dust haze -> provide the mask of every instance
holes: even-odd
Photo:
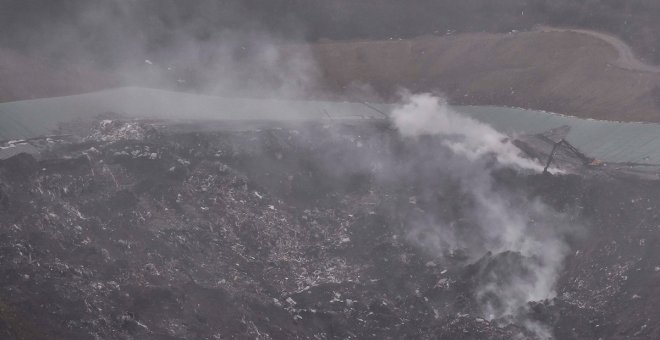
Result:
[[[469,221],[457,222],[431,211],[420,213],[405,222],[409,240],[425,251],[441,258],[458,251],[463,252],[475,263],[485,255],[505,258],[507,264],[484,274],[481,278],[474,296],[481,304],[482,316],[488,320],[524,315],[528,302],[552,299],[555,295],[554,287],[568,249],[563,240],[565,231],[576,228],[565,224],[567,219],[539,201],[525,202],[523,198],[494,185],[491,172],[504,167],[531,173],[541,173],[542,167],[537,161],[524,157],[505,135],[484,124],[462,116],[449,107],[446,99],[428,94],[414,94],[404,90],[390,117],[393,125],[409,148],[405,159],[362,151],[346,156],[340,166],[333,170],[339,178],[348,168],[373,170],[376,180],[384,182],[407,182],[409,177],[416,177],[423,196],[433,196],[438,173],[457,185],[457,191],[467,203]],[[170,22],[156,21],[147,12],[151,9],[136,2],[115,0],[102,4],[92,2],[72,6],[72,20],[50,28],[48,34],[35,34],[22,48],[60,61],[73,60],[83,66],[107,69],[119,78],[121,84],[190,91],[197,93],[236,97],[306,98],[319,95],[321,89],[319,68],[310,50],[300,43],[304,38],[306,28],[293,20],[286,34],[268,31],[239,4],[228,5],[209,2],[190,8],[185,20],[174,14]],[[241,25],[211,31],[195,18],[208,18],[209,13],[218,13]],[[157,7],[159,13],[178,12],[183,7],[175,2],[165,2]],[[528,321],[529,327],[542,337],[551,336],[544,326]],[[337,167],[336,159],[323,160],[325,167]],[[356,84],[354,88],[368,88],[368,84]]]
[[[376,121],[383,128],[370,135],[345,133],[331,117],[308,131],[297,126],[282,124],[289,135],[283,144],[301,152],[313,152],[295,145],[296,141],[314,140],[316,134],[328,134],[329,146],[342,146],[303,159],[289,160],[280,153],[250,161],[260,175],[271,176],[265,169],[321,169],[331,183],[327,187],[353,186],[370,196],[369,186],[391,189],[401,195],[391,207],[406,206],[401,211],[394,209],[385,215],[404,229],[405,242],[429,258],[428,267],[443,265],[455,269],[457,262],[474,272],[474,286],[470,298],[478,303],[479,320],[507,325],[519,325],[538,339],[554,339],[552,325],[530,317],[532,304],[549,302],[558,296],[557,286],[567,259],[572,253],[569,241],[585,228],[571,212],[561,211],[536,196],[531,198],[524,190],[507,187],[506,181],[525,177],[560,176],[568,173],[554,166],[546,175],[542,162],[527,155],[513,143],[515,138],[458,112],[442,94],[418,93],[402,89],[383,119]],[[278,1],[255,12],[258,2],[222,2],[202,1],[191,7],[175,1],[147,2],[113,0],[104,2],[63,1],[50,18],[45,9],[25,24],[32,25],[4,43],[29,55],[55,64],[103,71],[114,77],[117,86],[138,86],[236,98],[276,98],[295,99],[338,98],[329,90],[334,84],[326,84],[327,76],[308,42],[337,37],[364,38],[358,26],[353,36],[340,29],[326,31],[300,18],[301,9],[278,12]],[[488,28],[497,32],[510,32],[535,25],[534,15],[552,21],[551,14],[562,13],[556,8],[546,9],[543,1],[506,1],[507,16],[496,25],[487,19],[456,27],[464,32]],[[455,23],[443,18],[444,26],[427,28],[415,26],[393,38],[387,30],[372,34],[380,38],[390,39],[425,34],[442,36],[456,33],[446,28]],[[380,98],[369,82],[356,82],[343,87],[346,97],[362,102],[364,98]],[[249,192],[239,202],[264,199],[263,188],[234,179],[230,190]],[[279,127],[265,137],[251,138],[264,144],[231,150],[237,155],[251,147],[257,155],[268,155],[272,151],[264,140],[276,140],[283,129]],[[192,163],[182,158],[173,159],[169,176]],[[273,198],[268,205],[269,211],[294,209]],[[101,129],[83,142],[109,142]],[[278,187],[293,186],[293,174],[285,180],[267,178]],[[146,146],[144,156],[156,161],[161,154]],[[655,52],[641,43],[637,48],[653,57]],[[285,300],[291,313],[302,313],[293,307],[298,303]],[[122,125],[104,119],[104,129]],[[352,12],[341,6],[334,7],[334,13]],[[113,151],[115,155],[130,156],[129,151]],[[349,308],[355,302],[347,299],[341,302]],[[146,138],[146,132],[137,137],[123,138],[132,140]],[[340,295],[333,291],[333,301],[339,301]],[[314,214],[305,209],[305,219]],[[480,7],[479,19],[487,9]],[[295,314],[294,321],[303,320],[299,314]],[[338,16],[337,22],[345,22],[345,17]],[[342,237],[341,242],[351,242],[350,238]],[[394,27],[403,24],[392,19]],[[176,151],[185,149],[176,143]],[[413,11],[409,16],[423,15]],[[190,148],[190,159],[196,153]]]
[[[298,43],[294,49],[287,46],[300,42],[304,34],[304,27],[291,20],[291,29],[286,32],[273,32],[253,17],[241,2],[203,1],[188,5],[174,1],[152,2],[114,0],[110,1],[66,1],[57,5],[23,6],[25,18],[31,21],[17,24],[21,26],[16,38],[6,43],[32,56],[64,67],[75,65],[76,69],[93,69],[102,70],[115,79],[118,86],[140,86],[236,97],[303,97],[317,90],[318,71],[309,50]],[[215,29],[209,22],[222,22],[221,28]]]
[[[426,250],[438,254],[450,254],[455,251],[465,252],[473,261],[478,261],[483,255],[506,258],[497,268],[486,273],[478,284],[476,298],[482,305],[483,316],[489,320],[510,316],[518,316],[525,312],[528,302],[552,299],[556,296],[555,286],[569,248],[565,241],[568,236],[574,235],[581,229],[569,216],[558,212],[537,199],[528,201],[520,194],[495,185],[492,177],[495,170],[504,167],[524,172],[539,173],[543,170],[540,164],[522,155],[521,151],[511,144],[509,138],[482,123],[462,116],[451,108],[444,99],[427,94],[402,93],[402,103],[391,112],[394,125],[405,139],[439,138],[441,142],[450,152],[444,153],[438,149],[425,155],[423,151],[410,162],[416,165],[428,162],[433,152],[437,156],[426,171],[443,173],[459,186],[457,190],[462,197],[455,198],[469,201],[469,223],[449,220],[433,212],[423,213],[408,222],[409,238]],[[546,326],[528,320],[525,324],[541,338],[551,338],[552,334]],[[430,196],[438,187],[422,184],[429,191],[422,195]],[[407,176],[421,177],[424,172],[410,171]]]

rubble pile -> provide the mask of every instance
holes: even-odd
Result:
[[[346,126],[321,124],[214,132],[185,131],[133,121],[103,120],[79,141],[48,144],[39,157],[23,153],[0,162],[0,337],[4,339],[45,338],[90,339],[311,339],[356,338],[484,339],[539,338],[529,324],[540,323],[558,338],[659,337],[660,325],[654,284],[660,277],[658,238],[660,191],[655,183],[524,174],[504,169],[497,173],[497,182],[543,200],[581,222],[586,228],[569,241],[571,248],[553,300],[531,302],[521,315],[492,319],[483,314],[474,290],[487,269],[515,258],[517,254],[487,254],[473,262],[458,248],[446,254],[434,254],[410,240],[405,220],[417,211],[433,209],[463,220],[460,196],[449,183],[432,199],[419,194],[414,183],[377,181],[378,166],[366,168],[350,159],[368,148],[370,154],[388,153],[395,134],[386,127],[370,123]]]
[[[120,120],[104,119],[94,126],[85,140],[90,141],[109,142],[113,142],[121,140],[135,140],[144,139],[145,137],[152,129],[147,125],[134,121],[133,122]]]

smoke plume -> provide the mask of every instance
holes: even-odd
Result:
[[[544,168],[532,160],[521,157],[520,152],[509,140],[507,136],[498,132],[491,127],[468,117],[462,116],[449,107],[445,99],[426,94],[412,95],[408,93],[403,93],[404,103],[392,112],[392,119],[402,135],[408,137],[427,135],[443,136],[448,139],[443,143],[456,153],[464,156],[470,160],[474,160],[489,155],[495,156],[498,163],[504,166],[514,166],[524,169],[539,171]]]
[[[516,317],[526,310],[528,302],[550,299],[555,296],[555,286],[563,261],[569,249],[563,239],[569,229],[565,222],[567,218],[537,199],[530,200],[522,195],[497,186],[493,177],[493,171],[500,168],[512,168],[521,171],[541,172],[542,166],[523,156],[507,137],[487,125],[461,115],[450,108],[444,99],[427,94],[404,94],[402,102],[391,114],[395,126],[404,138],[420,141],[424,138],[437,138],[454,154],[437,163],[437,172],[445,172],[460,184],[460,191],[469,201],[471,221],[459,225],[433,215],[411,222],[409,239],[430,251],[441,255],[459,248],[465,250],[479,268],[479,279],[475,297],[481,308],[484,317],[490,320],[505,317]],[[542,338],[549,338],[549,331],[543,326],[527,319],[528,328]],[[471,228],[467,232],[460,228]]]

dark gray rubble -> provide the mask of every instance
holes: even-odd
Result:
[[[441,254],[430,253],[409,239],[404,221],[424,210],[451,220],[463,221],[470,212],[458,189],[439,173],[437,180],[440,189],[433,198],[419,194],[425,184],[412,179],[404,181],[378,181],[370,169],[352,163],[351,151],[366,148],[372,153],[407,152],[386,124],[351,125],[311,123],[294,126],[220,130],[107,119],[97,123],[87,137],[47,144],[32,154],[22,153],[0,161],[0,339],[364,339],[490,339],[537,338],[539,334],[530,330],[529,323],[543,324],[557,339],[644,339],[660,337],[660,314],[657,288],[660,277],[660,185],[644,180],[526,174],[504,169],[494,172],[495,183],[530,199],[540,199],[585,228],[566,238],[571,250],[558,280],[556,298],[528,303],[527,309],[512,317],[491,319],[483,314],[474,290],[485,277],[519,275],[518,266],[527,259],[515,252],[485,253],[476,260],[468,258],[461,249]]]

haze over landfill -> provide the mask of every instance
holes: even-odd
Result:
[[[0,339],[659,339],[660,311],[655,300],[660,273],[660,44],[660,6],[652,1],[441,0],[219,1],[8,1],[0,6]]]

